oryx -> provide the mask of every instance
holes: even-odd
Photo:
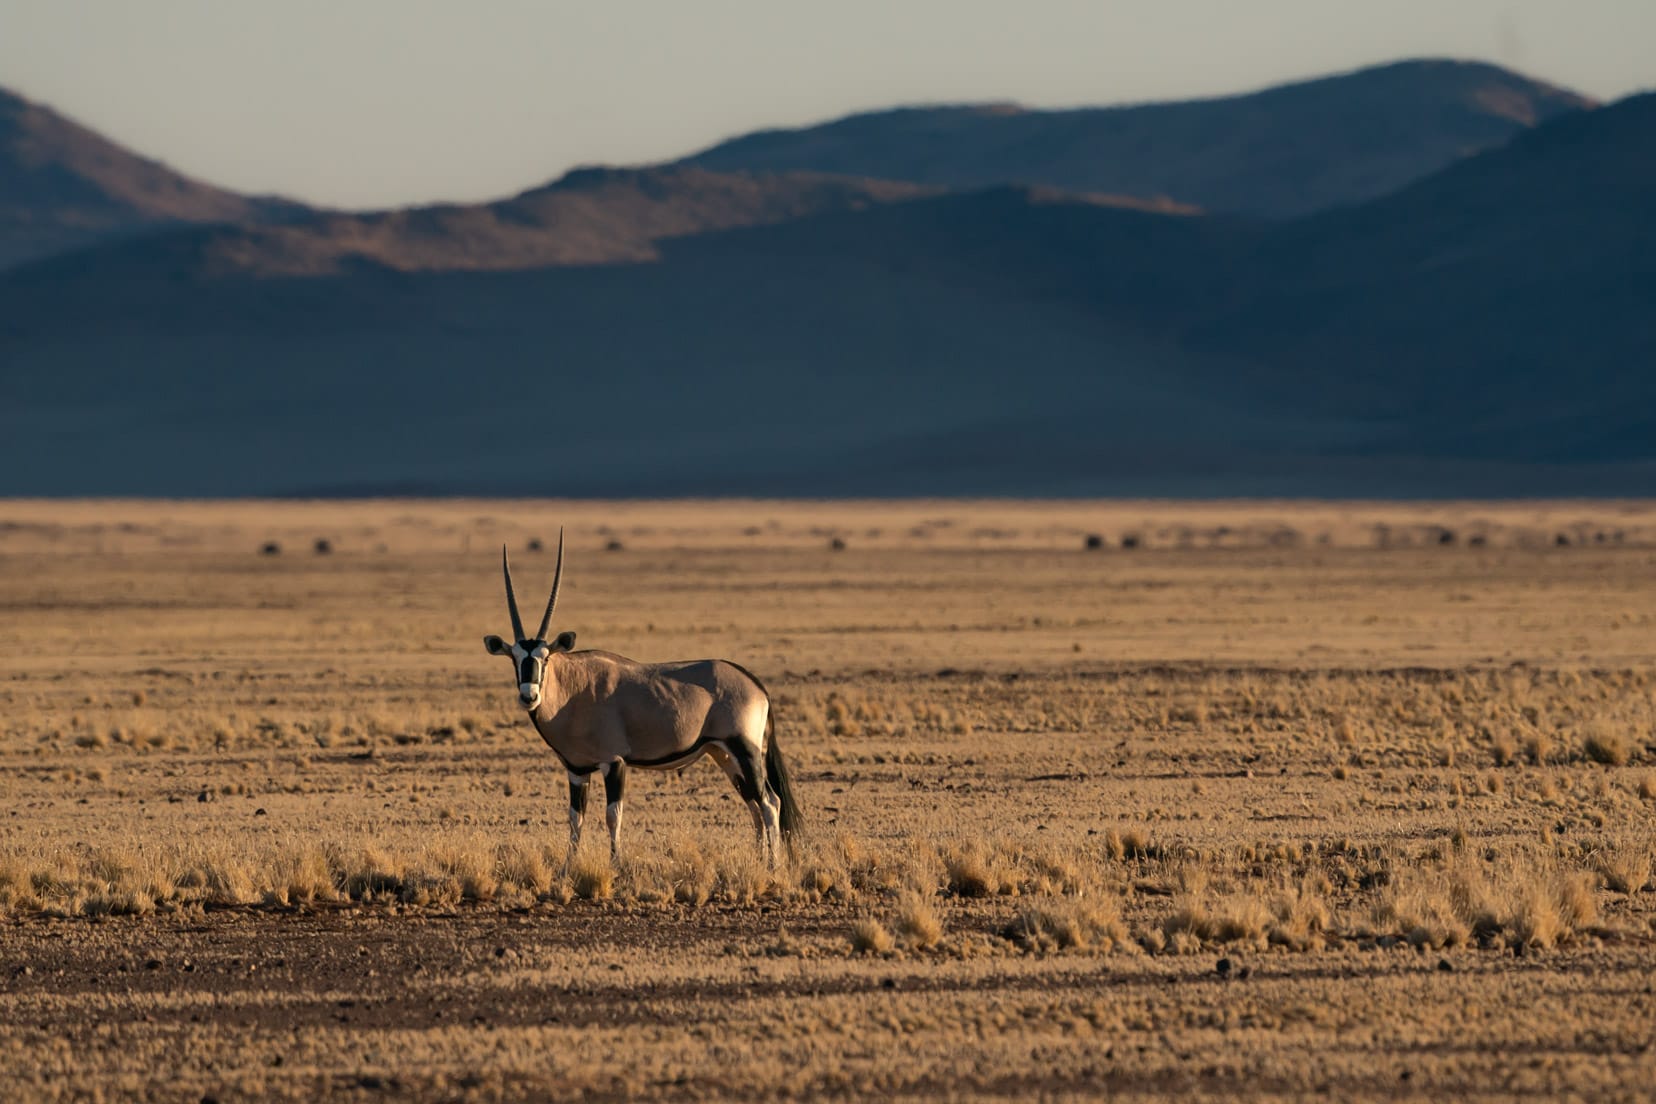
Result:
[[[519,700],[542,739],[562,761],[569,783],[569,844],[564,870],[579,848],[587,784],[595,772],[603,775],[612,861],[618,860],[626,768],[680,769],[709,753],[728,776],[751,811],[761,847],[774,866],[781,842],[797,833],[799,817],[785,764],[776,745],[770,699],[759,680],[740,665],[722,659],[646,664],[603,651],[573,651],[576,633],[566,631],[546,640],[559,592],[563,562],[562,530],[551,594],[537,633],[527,636],[520,619],[505,546],[502,551],[503,572],[515,643],[490,634],[483,639],[489,654],[512,657]]]

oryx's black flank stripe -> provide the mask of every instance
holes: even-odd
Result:
[[[568,773],[580,775],[584,778],[600,767],[596,764],[589,766],[575,766],[555,747],[548,745]]]
[[[725,738],[703,737],[684,750],[665,757],[650,759],[629,758],[625,760],[628,765],[647,769],[665,766],[687,759],[702,752],[710,745],[725,742]]]
[[[727,743],[726,738],[707,737],[699,739],[687,748],[671,755],[654,759],[627,758],[620,761],[629,766],[645,769],[652,769],[667,766],[690,759],[702,753],[711,745]],[[585,776],[601,769],[605,764],[596,764],[580,766],[574,764],[569,760],[555,747],[550,747],[568,772]]]

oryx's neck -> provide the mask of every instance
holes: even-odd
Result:
[[[556,653],[547,658],[540,703],[531,715],[534,723],[543,731],[549,731],[561,715],[566,715],[571,702],[589,690],[591,680],[583,664],[567,653]]]

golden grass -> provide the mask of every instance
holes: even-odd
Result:
[[[864,900],[886,901],[890,925],[865,915],[855,924],[854,949],[879,953],[937,948],[950,928],[977,929],[1027,951],[1193,953],[1224,947],[1312,952],[1333,943],[1381,940],[1434,949],[1493,943],[1544,951],[1599,927],[1603,893],[1640,894],[1650,885],[1654,848],[1648,838],[1627,836],[1605,843],[1558,849],[1536,841],[1493,862],[1437,845],[1387,853],[1360,878],[1342,857],[1344,841],[1206,851],[1183,845],[1160,878],[1123,883],[1111,852],[1017,855],[1012,844],[968,846],[952,840],[921,841],[912,859],[888,880],[850,875],[846,863],[859,857],[859,845],[845,838],[773,873],[755,849],[742,845],[708,848],[680,838],[669,856],[629,862],[618,870],[597,847],[578,852],[561,887],[555,880],[549,847],[523,836],[499,841],[476,833],[448,836],[404,855],[367,840],[295,841],[248,856],[195,844],[40,854],[0,853],[0,913],[91,919],[211,910],[280,911],[304,908],[562,908],[574,902],[613,902],[627,906],[814,907]],[[971,872],[994,867],[995,899],[1025,900],[1006,912],[947,920],[952,907],[986,898],[962,892],[959,864],[967,859]],[[1325,869],[1358,891],[1336,895]],[[935,854],[956,856],[936,879]],[[1121,893],[1141,904],[1124,915]]]
[[[1497,941],[1521,950],[1546,949],[1574,940],[1596,925],[1601,910],[1595,871],[1568,867],[1558,853],[1541,848],[1492,862],[1457,854],[1425,869],[1415,868],[1402,875],[1373,914],[1380,933],[1402,938],[1414,946],[1448,949],[1474,943],[1485,947]]]
[[[404,939],[421,965],[458,929],[477,934],[437,979],[398,963],[346,994],[300,969],[263,989],[221,961],[190,1000],[273,1002],[270,1020],[358,1014],[395,977],[402,1003],[383,1025],[312,1023],[306,1052],[237,1021],[236,1040],[190,1036],[234,1081],[181,1070],[194,1097],[352,1092],[359,1076],[406,1078],[413,1096],[651,1095],[922,1096],[1017,1082],[1059,1096],[1096,1091],[1099,1069],[1134,1071],[1132,1085],[1187,1084],[1195,1068],[1213,1096],[1268,1082],[1289,1095],[1362,1094],[1408,1067],[1442,1092],[1615,1090],[1614,1070],[1579,1040],[1628,1038],[1648,1025],[1601,1000],[1583,1033],[1584,993],[1624,992],[1626,979],[1594,973],[1631,960],[1656,928],[1648,815],[1656,794],[1656,620],[1649,603],[1648,505],[722,504],[383,504],[5,506],[0,532],[0,913],[18,945],[137,946],[309,932],[345,957]],[[587,644],[649,659],[728,654],[764,677],[811,829],[779,872],[760,860],[746,813],[714,768],[631,776],[623,863],[611,866],[599,815],[565,879],[564,776],[513,707],[509,674],[477,642],[503,627],[497,545],[511,543],[521,596],[549,582],[550,556],[518,550],[565,519],[572,525],[568,586],[558,617]],[[40,977],[0,999],[0,1016],[71,1038],[93,1016],[146,1047],[179,1024],[110,968],[116,995]],[[147,1079],[165,1052],[82,1049],[78,1076],[32,1026],[0,1051],[34,1095],[178,1096]],[[722,1066],[653,1023],[605,1026],[614,1008],[647,1017],[654,984],[678,986],[661,1006],[718,1023],[737,1041]],[[510,1012],[488,1028],[436,1017],[448,996],[482,993]],[[1553,1074],[1495,1060],[1552,1030]],[[581,1022],[524,1021],[525,1009],[574,1010],[574,988],[607,1001]],[[1492,535],[1481,549],[1413,540],[1437,522]],[[1623,544],[1552,546],[1549,529],[1623,530]],[[626,1048],[629,1067],[613,1075],[568,1057]],[[1423,976],[1416,946],[1478,969]],[[1469,1043],[1449,1057],[1423,1043],[1447,1032]],[[295,553],[326,529],[337,554]],[[1107,533],[1110,552],[1084,552],[1084,533]],[[1432,1008],[1482,1009],[1448,1024]],[[1313,539],[1271,543],[1284,526]]]

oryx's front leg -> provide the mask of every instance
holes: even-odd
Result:
[[[586,805],[586,786],[589,776],[568,772],[569,798],[569,838],[565,861],[559,879],[567,875],[579,848]]]
[[[618,760],[604,766],[604,782],[606,797],[606,819],[610,839],[612,863],[618,865],[620,860],[619,841],[619,833],[622,820],[626,765],[624,761]]]

